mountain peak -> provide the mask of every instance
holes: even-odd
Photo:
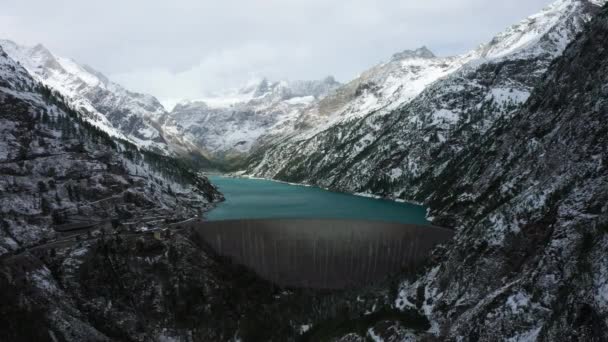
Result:
[[[18,44],[12,40],[4,39],[0,41],[0,45],[2,45],[6,53],[12,56],[12,58],[21,62],[25,62],[24,59],[28,59],[34,57],[44,61],[54,60],[55,59],[52,53],[43,45],[39,43],[34,46],[26,46]]]
[[[5,51],[7,47],[10,48],[15,49],[19,46],[13,41],[8,39],[0,39],[0,45]]]
[[[254,93],[254,97],[258,97],[263,95],[269,92],[271,85],[267,78],[265,76],[260,83],[258,85]]]
[[[39,43],[29,49],[29,52],[30,56],[38,56],[39,58],[43,58],[47,60],[54,60],[55,58],[51,52],[43,45]]]
[[[45,46],[40,43],[39,43],[32,47],[32,51],[39,52],[47,53],[50,54],[50,52]]]
[[[335,78],[334,76],[330,75],[329,75],[324,78],[323,78],[321,82],[325,84],[334,84],[338,85],[339,83]]]
[[[104,85],[108,85],[110,82],[110,80],[103,74],[92,67],[86,64],[81,64],[83,65],[80,65],[85,71],[93,75],[99,79]]]
[[[606,4],[607,0],[557,0],[552,3],[537,13],[526,18],[497,35],[488,44],[484,44],[476,51],[480,56],[487,59],[503,58],[509,55],[516,54],[539,55],[547,53],[555,57],[560,55],[574,36],[564,36],[571,30],[567,27],[576,26],[583,27],[585,23],[600,7]]]
[[[405,50],[401,52],[397,53],[392,56],[392,60],[398,60],[416,58],[422,58],[429,59],[436,58],[435,54],[431,51],[425,46],[423,46],[419,48],[414,50]]]

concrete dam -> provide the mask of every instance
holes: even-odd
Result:
[[[425,261],[433,247],[449,240],[453,237],[454,232],[448,229],[430,226],[368,221],[292,219],[273,219],[271,220],[233,220],[202,222],[194,225],[195,231],[215,252],[253,270],[261,277],[281,286],[303,288],[326,289],[338,289],[356,287],[376,282],[398,272],[412,272]]]

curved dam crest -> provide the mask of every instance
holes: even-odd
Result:
[[[414,272],[419,265],[425,261],[433,247],[451,239],[455,233],[451,230],[425,225],[348,220],[298,219],[271,219],[267,220],[230,220],[201,222],[193,225],[194,229],[201,238],[220,255],[231,258],[235,262],[251,268],[260,276],[280,286],[304,288],[327,289],[339,289],[361,286],[379,281],[396,272]]]

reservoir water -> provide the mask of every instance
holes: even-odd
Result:
[[[424,207],[412,204],[364,197],[328,191],[319,188],[294,185],[266,180],[227,177],[219,176],[210,176],[211,183],[216,184],[227,200],[208,213],[206,218],[211,221],[226,220],[255,219],[324,219],[357,220],[388,222],[423,225],[429,224],[425,216],[426,211]]]
[[[280,286],[328,289],[340,289],[360,286],[380,281],[394,273],[414,274],[419,266],[424,263],[433,247],[452,238],[454,231],[430,225],[425,218],[425,208],[417,205],[350,195],[328,191],[318,188],[293,185],[265,180],[211,176],[211,180],[225,196],[226,200],[207,214],[207,220],[190,223],[204,242],[218,254],[248,267],[264,278]]]

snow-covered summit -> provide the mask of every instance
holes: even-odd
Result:
[[[483,133],[499,118],[505,119],[529,98],[531,91],[551,64],[575,38],[606,1],[558,0],[550,6],[510,27],[487,43],[462,55],[453,57],[431,57],[429,53],[401,53],[402,57],[377,65],[323,99],[307,108],[297,120],[294,129],[287,137],[275,140],[252,156],[247,172],[256,176],[270,178],[280,176],[282,180],[314,183],[320,186],[355,192],[375,191],[379,195],[386,195],[386,190],[378,180],[387,179],[394,183],[390,197],[409,193],[412,179],[441,166],[437,164],[441,153],[447,158],[470,140]],[[428,58],[415,57],[426,54]]]
[[[13,250],[19,246],[38,243],[42,239],[57,236],[52,226],[73,216],[94,217],[117,215],[120,207],[134,215],[146,215],[152,210],[170,215],[187,210],[188,218],[212,201],[222,198],[206,179],[176,162],[173,158],[142,150],[124,140],[114,139],[91,124],[90,118],[84,120],[84,113],[75,110],[55,91],[51,91],[37,80],[19,63],[13,60],[0,45],[0,165],[0,215],[3,228],[0,233],[0,254]],[[49,55],[45,50],[37,46],[34,52],[39,56]],[[112,203],[112,210],[103,205],[105,201]],[[62,213],[61,218],[53,214]]]
[[[424,58],[429,59],[434,58],[436,57],[434,53],[425,46],[422,47],[415,50],[405,50],[401,52],[394,54],[391,59],[394,60],[398,60],[416,58]]]
[[[484,59],[497,59],[512,55],[528,56],[532,55],[549,54],[554,57],[560,55],[572,39],[572,25],[578,25],[577,20],[589,21],[591,14],[597,11],[598,7],[605,4],[607,0],[557,0],[539,12],[510,27],[493,38],[490,42],[479,47],[474,53]]]
[[[18,62],[37,80],[63,95],[72,106],[86,113],[88,120],[101,129],[113,136],[129,140],[142,147],[170,154],[170,149],[161,132],[153,121],[167,112],[157,99],[149,95],[132,92],[113,82],[92,67],[80,64],[73,60],[55,55],[41,44],[32,47],[22,46],[9,40],[0,40],[0,45],[10,57]]]
[[[193,100],[181,101],[162,121],[162,129],[167,132],[172,132],[194,142],[211,157],[223,159],[230,156],[248,153],[262,135],[280,135],[292,127],[295,120],[304,108],[329,94],[340,85],[332,76],[320,80],[302,81],[271,81],[266,78],[250,82],[239,88],[218,92],[209,97]]]
[[[257,103],[264,102],[289,101],[298,101],[293,98],[307,97],[322,98],[341,85],[332,75],[319,80],[300,80],[290,81],[284,80],[276,81],[272,81],[265,77],[260,79],[253,79],[239,87],[217,90],[206,95],[195,99],[187,99],[175,101],[171,110],[180,107],[198,105],[203,107],[206,106],[212,108],[227,108],[241,105],[253,102]]]
[[[450,57],[439,57],[426,47],[403,51],[392,56],[390,60],[373,67],[321,100],[314,103],[301,114],[292,133],[295,140],[306,139],[337,124],[362,118],[371,113],[382,116],[392,112],[396,109],[405,106],[436,82],[448,77],[459,78],[486,63],[498,63],[502,60],[533,59],[538,58],[549,61],[560,55],[568,44],[599,9],[599,5],[605,4],[607,0],[558,0],[546,8],[499,33],[489,42],[462,55]],[[503,103],[525,101],[528,92],[519,86],[506,89],[496,89],[495,93],[501,98]]]
[[[29,90],[35,86],[35,82],[30,78],[28,73],[21,65],[10,58],[1,45],[0,46],[0,88],[7,90],[17,91],[26,89]]]
[[[326,97],[306,108],[298,118],[292,132],[300,138],[307,138],[331,126],[339,123],[358,119],[372,112],[380,114],[386,114],[399,107],[409,102],[431,84],[457,70],[470,60],[470,56],[454,57],[438,57],[425,46],[414,50],[407,50],[394,54],[388,62],[381,63],[367,70],[356,78],[332,92]]]

